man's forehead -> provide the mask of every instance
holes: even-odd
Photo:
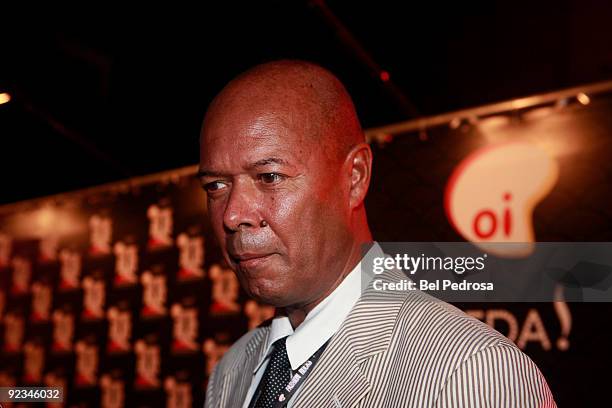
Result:
[[[234,115],[226,115],[218,119],[214,118],[206,123],[202,131],[201,146],[202,159],[205,156],[228,155],[250,156],[250,159],[260,160],[269,156],[273,157],[277,155],[288,160],[301,156],[311,149],[315,138],[312,134],[312,129],[297,125],[284,115],[269,111],[238,113]]]
[[[271,138],[281,138],[285,143],[294,142],[290,139],[300,139],[307,136],[313,137],[317,126],[312,125],[317,123],[300,108],[287,105],[279,106],[277,101],[262,101],[256,106],[252,106],[256,102],[241,101],[231,104],[226,104],[219,107],[213,107],[207,114],[202,131],[202,136],[206,139],[226,138],[232,140],[241,137],[247,142],[251,139],[260,137]],[[295,140],[302,143],[303,141]]]

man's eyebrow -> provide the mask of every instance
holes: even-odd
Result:
[[[285,165],[290,166],[289,162],[283,159],[276,157],[271,157],[262,159],[250,164],[246,168],[249,170],[259,167],[265,166],[270,164],[274,164]],[[194,177],[198,178],[207,177],[207,176],[212,177],[225,176],[225,174],[218,172],[208,170],[204,169],[199,169]]]
[[[214,177],[215,176],[223,176],[223,174],[218,172],[210,171],[202,169],[199,169],[195,176],[196,178],[200,178],[208,176]]]
[[[280,158],[274,157],[269,157],[271,158],[267,158],[259,160],[247,166],[247,169],[253,169],[253,168],[265,166],[270,164],[289,165],[289,163],[285,160]]]

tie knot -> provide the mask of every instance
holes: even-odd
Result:
[[[277,340],[273,343],[274,349],[286,349],[286,341],[288,337],[288,335]]]
[[[273,348],[270,357],[271,363],[278,367],[280,366],[284,369],[288,367],[290,370],[290,365],[287,351],[286,346],[286,341],[288,336],[287,336],[277,340],[273,343]]]

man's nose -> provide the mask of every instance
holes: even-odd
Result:
[[[242,226],[250,227],[258,225],[257,211],[258,209],[258,192],[256,187],[244,182],[237,182],[232,186],[223,217],[223,221],[226,228],[232,231],[236,231]]]

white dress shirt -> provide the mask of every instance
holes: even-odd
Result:
[[[296,370],[336,333],[361,295],[362,291],[362,284],[361,261],[355,267],[335,289],[329,295],[307,314],[303,322],[294,330],[288,317],[282,316],[272,319],[270,333],[268,337],[264,356],[255,367],[251,384],[242,407],[248,408],[251,400],[265,371],[272,351],[273,343],[281,338],[288,336],[286,342],[287,353],[292,370]],[[374,242],[373,246],[369,249],[367,256],[384,256],[383,252],[378,243]],[[299,386],[295,393],[288,402],[289,408],[300,390]]]

